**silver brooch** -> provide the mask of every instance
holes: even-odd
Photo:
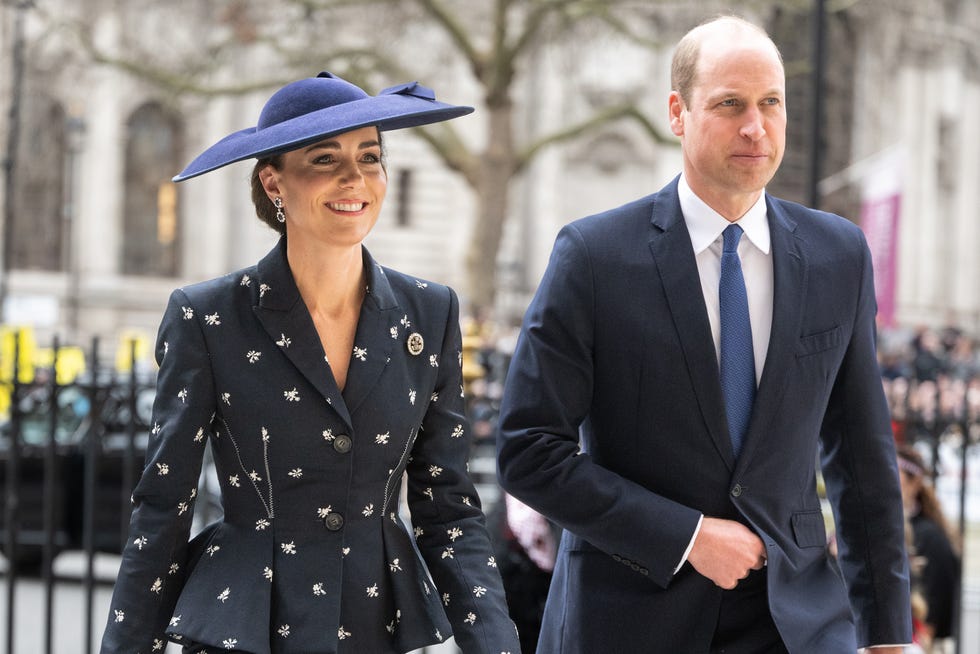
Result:
[[[413,332],[408,336],[407,345],[408,350],[411,355],[416,356],[422,352],[424,347],[424,341],[422,336],[418,332]]]

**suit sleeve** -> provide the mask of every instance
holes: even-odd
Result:
[[[450,300],[444,340],[439,356],[437,381],[408,465],[408,498],[418,546],[441,596],[444,608],[451,622],[457,644],[467,653],[497,654],[504,651],[519,652],[520,647],[515,626],[509,616],[504,592],[478,496],[467,470],[472,438],[469,424],[464,414],[461,355],[461,338],[458,320],[458,299],[449,289]]]
[[[858,231],[861,274],[859,299],[853,331],[832,391],[821,432],[823,472],[836,523],[840,565],[847,587],[856,623],[859,646],[911,642],[908,559],[906,554],[904,524],[894,444],[875,351],[875,321],[876,307],[870,254],[862,235]]]
[[[153,422],[144,470],[132,497],[133,511],[101,648],[102,654],[163,651],[166,641],[164,630],[168,625],[184,580],[189,536],[206,438],[215,408],[215,401],[209,357],[194,309],[184,293],[178,290],[173,292],[159,331],[156,354],[159,370],[153,412]]]
[[[615,315],[597,315],[592,265],[587,245],[574,224],[560,231],[547,269],[527,313],[508,374],[501,406],[498,439],[499,481],[508,492],[598,548],[629,561],[662,587],[668,586],[690,543],[702,514],[662,496],[596,463],[580,446],[579,428],[588,418],[593,394],[595,358],[602,355],[594,349],[595,323],[600,320],[615,321]],[[618,434],[595,434],[595,438],[616,439]]]

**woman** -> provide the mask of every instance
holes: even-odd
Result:
[[[252,193],[259,217],[282,234],[279,244],[256,265],[221,278],[174,291],[162,322],[156,352],[160,367],[147,465],[133,496],[134,512],[102,646],[102,653],[163,651],[166,638],[184,644],[184,652],[235,651],[255,654],[303,652],[395,653],[421,648],[453,636],[464,652],[520,652],[476,492],[466,472],[470,431],[463,414],[457,297],[450,289],[378,266],[361,244],[377,220],[387,182],[380,131],[448,120],[473,110],[436,102],[430,90],[413,83],[372,95],[328,73],[286,85],[267,101],[256,127],[233,133],[204,152],[174,179],[178,182],[245,158],[259,158],[252,175]],[[221,486],[224,519],[187,543],[205,440],[211,441]],[[405,472],[413,531],[399,517],[399,497]]]
[[[959,593],[960,563],[955,544],[956,540],[943,514],[941,505],[927,477],[927,471],[923,458],[914,447],[903,445],[898,448],[898,464],[904,509],[912,530],[914,556],[918,559],[913,562],[913,582],[917,585],[925,604],[925,615],[922,627],[927,641],[932,641],[952,637]]]

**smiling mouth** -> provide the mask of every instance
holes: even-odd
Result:
[[[334,211],[345,212],[359,212],[365,207],[366,203],[362,202],[355,202],[353,203],[328,203],[327,206]]]

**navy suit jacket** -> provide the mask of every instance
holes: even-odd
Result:
[[[767,549],[769,600],[774,621],[792,654],[853,653],[859,645],[910,643],[909,584],[895,452],[875,354],[875,302],[870,255],[861,231],[845,219],[767,196],[774,274],[772,335],[741,456],[734,458],[728,433],[716,356],[691,240],[680,210],[676,180],[658,193],[565,226],[558,236],[547,271],[527,312],[505,388],[498,439],[499,473],[503,488],[566,528],[546,610],[539,652],[653,652],[695,654],[708,651],[723,591],[686,564],[675,574],[701,515],[739,520],[760,535]],[[831,559],[815,477],[819,443],[826,486],[836,517],[840,562]]]
[[[166,638],[256,654],[405,652],[455,636],[465,651],[492,654],[519,649],[475,489],[467,473],[470,437],[463,409],[458,301],[451,289],[380,267],[364,252],[368,289],[361,309],[345,389],[337,388],[313,322],[289,270],[283,241],[256,266],[220,278],[174,291],[160,329],[156,352],[160,367],[147,465],[133,496],[135,507],[102,645],[102,653],[136,654],[162,651]],[[187,543],[204,445],[210,439],[221,486],[224,518]],[[399,510],[404,475],[412,525],[405,525]]]

